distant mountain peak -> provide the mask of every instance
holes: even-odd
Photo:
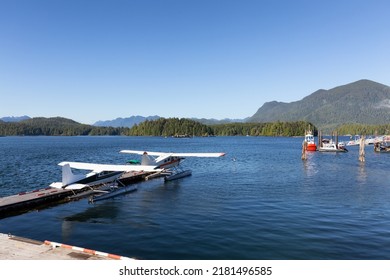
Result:
[[[0,118],[0,120],[4,121],[5,122],[19,122],[24,120],[31,119],[29,116],[23,115],[25,116],[8,116]]]
[[[99,121],[93,124],[95,126],[103,126],[108,127],[106,126],[115,127],[127,127],[131,128],[135,125],[147,120],[155,120],[160,118],[159,116],[155,115],[156,116],[151,116],[145,117],[137,115],[138,116],[133,116],[125,118],[119,117],[113,120]]]
[[[390,87],[367,79],[361,79],[361,80],[327,90],[322,89],[318,90],[298,101],[287,103],[273,101],[265,103],[248,121],[255,122],[294,121],[307,121],[312,123],[321,129],[333,129],[339,125],[346,123],[377,124],[385,124],[390,123]]]

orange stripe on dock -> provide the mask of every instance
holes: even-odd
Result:
[[[68,245],[64,244],[61,244],[61,247],[69,249],[73,249],[73,246]]]
[[[108,257],[114,259],[120,260],[123,258],[121,256],[113,254],[108,254]]]
[[[95,250],[87,249],[83,249],[83,252],[94,255],[96,255],[96,251]]]
[[[54,248],[59,247],[77,251],[81,251],[88,254],[93,255],[98,255],[109,258],[117,260],[131,259],[131,258],[119,256],[119,255],[101,252],[90,249],[81,248],[76,246],[72,246],[70,245],[53,242],[45,240],[44,243],[46,245],[52,246]]]

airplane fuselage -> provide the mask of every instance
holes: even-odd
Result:
[[[86,175],[86,178],[85,178],[73,183],[89,185],[90,186],[101,184],[113,181],[121,176],[123,172],[121,171],[102,171],[104,172],[96,173],[92,172]]]
[[[184,160],[184,158],[182,157],[172,156],[170,156],[166,158],[159,161],[156,161],[157,168],[162,169],[168,169],[179,165],[182,160]]]

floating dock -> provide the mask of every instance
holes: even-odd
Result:
[[[131,260],[132,258],[125,257],[112,254],[50,241],[38,241],[26,238],[0,233],[0,260]],[[48,187],[31,191],[18,193],[18,194],[5,197],[0,197],[0,219],[4,217],[21,214],[33,210],[40,209],[83,198],[90,196],[105,185],[99,185],[97,186],[89,187],[79,190],[69,190],[61,188]],[[126,190],[132,184],[144,180],[152,172],[130,172],[124,174],[119,180],[119,184],[123,186],[122,188]]]
[[[15,195],[4,197],[0,197],[0,218],[19,214],[36,209],[40,209],[51,206],[87,197],[93,194],[93,191],[102,187],[104,185],[99,185],[97,186],[89,187],[79,190],[70,190],[62,188],[46,187],[48,188],[39,189],[27,192],[22,192]],[[145,180],[146,178],[154,172],[127,172],[119,179],[119,183],[124,186]]]
[[[55,202],[57,203],[64,200],[75,193],[72,190],[60,189],[49,187],[47,188],[34,190],[29,192],[22,192],[18,194],[5,197],[0,197],[0,217],[7,215],[10,215],[28,211],[40,207],[49,205]]]

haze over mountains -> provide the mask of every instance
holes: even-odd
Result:
[[[102,126],[121,127],[131,127],[142,122],[146,120],[155,120],[160,118],[160,117],[156,115],[154,116],[150,116],[146,117],[140,116],[133,116],[125,118],[118,118],[113,120],[99,121],[93,124],[95,126]]]
[[[140,116],[133,116],[126,118],[118,118],[114,120],[100,121],[97,122],[92,125],[98,126],[102,126],[123,127],[127,127],[131,128],[132,127],[136,124],[138,124],[146,120],[155,120],[160,118],[161,117],[156,115],[154,116],[150,116],[146,117]],[[247,119],[225,119],[221,120],[213,119],[207,119],[203,118],[201,119],[195,118],[191,118],[192,120],[197,121],[203,124],[209,125],[216,124],[220,124],[236,122],[243,122]]]
[[[22,116],[18,117],[10,116],[6,116],[8,117],[4,117],[0,118],[0,121],[7,122],[18,122],[24,120],[30,119],[30,117],[28,116]]]
[[[377,125],[386,124],[390,124],[390,87],[370,80],[360,80],[355,82],[333,88],[328,90],[320,89],[298,101],[288,103],[273,101],[264,103],[253,116],[245,119],[225,119],[221,120],[193,118],[193,120],[200,122],[207,125],[236,122],[267,122],[286,121],[290,122],[301,121],[305,121],[310,122],[320,129],[325,130],[335,129],[339,125],[352,123],[361,124],[372,124]],[[95,122],[94,126],[131,127],[146,120],[157,120],[160,116],[150,116],[146,117],[138,116],[133,116],[126,118],[119,118],[112,120]],[[29,118],[27,115],[20,117],[5,117],[0,119],[0,121],[13,122],[24,120]]]

